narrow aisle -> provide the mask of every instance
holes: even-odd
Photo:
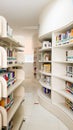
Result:
[[[31,83],[31,82],[28,81],[27,83],[27,80],[24,86],[25,86],[25,104],[24,108],[25,114],[24,119],[25,117],[25,121],[22,126],[21,130],[68,130],[68,128],[59,120],[49,112],[42,107],[38,102],[38,99],[36,93],[38,85],[38,83],[36,81]]]

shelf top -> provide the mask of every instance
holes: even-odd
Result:
[[[69,100],[73,102],[73,95],[70,93],[65,91],[65,89],[61,90],[53,90],[58,93],[64,97],[69,99]]]
[[[42,41],[51,39],[52,37],[52,32],[47,32],[49,33],[44,34],[41,36],[39,36],[39,39],[42,43]]]
[[[43,74],[44,75],[51,76],[53,74],[45,72],[40,70],[39,73]]]
[[[10,109],[7,114],[8,114],[8,121],[7,119],[8,123],[9,123],[12,118],[19,107],[22,101],[23,101],[23,97],[17,97],[14,99],[14,103]]]
[[[69,22],[69,23],[65,25],[60,28],[59,27],[56,31],[55,29],[54,32],[63,32],[68,31],[68,30],[73,28],[73,21]]]
[[[48,51],[52,49],[51,45],[50,47],[46,48],[43,48],[39,49],[39,52],[46,51]]]
[[[64,64],[68,63],[67,64],[73,63],[73,61],[53,61],[51,62],[60,63],[66,63]]]
[[[69,43],[71,42],[67,43],[63,43],[58,45],[56,45],[52,47],[59,48],[64,48],[73,47],[73,42]]]
[[[18,87],[19,87],[19,85],[23,82],[23,78],[21,81],[20,79],[18,80],[13,84],[15,85],[11,85],[8,89],[7,97],[8,96]]]
[[[53,103],[57,106],[68,115],[71,119],[72,121],[73,119],[73,111],[69,110],[66,106],[65,103],[58,103],[60,104],[55,103]]]
[[[52,75],[55,77],[62,79],[66,81],[68,81],[72,83],[73,83],[73,78],[71,77],[60,75]]]
[[[7,68],[12,67],[21,67],[25,64],[23,63],[18,63],[14,64],[9,64],[8,63]]]
[[[51,86],[48,85],[50,84],[44,83],[44,82],[40,80],[39,83],[44,87],[51,90]]]
[[[41,98],[42,98],[46,101],[48,101],[48,103],[51,103],[51,97],[48,96],[44,94],[45,93],[41,90],[43,89],[39,89],[38,93]]]
[[[8,47],[6,46],[10,47],[8,46],[13,47],[22,47],[24,46],[20,45],[21,44],[12,38],[10,37],[0,37],[0,45],[3,46]]]
[[[13,119],[13,126],[12,130],[19,130],[20,127],[24,119],[23,115],[21,113],[21,116],[18,112],[15,117],[15,119]]]
[[[43,61],[39,60],[39,63],[48,63],[53,62],[51,60],[45,61]]]

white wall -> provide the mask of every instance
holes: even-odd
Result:
[[[34,50],[34,46],[33,39],[34,33],[35,33],[37,32],[32,30],[30,31],[26,31],[22,34],[14,34],[14,38],[18,40],[23,46],[24,44],[24,59],[23,59],[25,63],[24,64],[25,80],[26,79],[33,80],[34,76],[33,75],[33,62]]]
[[[68,24],[68,23],[73,21],[73,0],[51,0],[51,1],[47,7],[45,7],[45,8],[40,16],[40,20],[39,21],[40,25],[39,36],[41,36],[47,33],[62,27],[63,26],[67,24]]]

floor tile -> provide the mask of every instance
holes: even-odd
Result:
[[[38,97],[36,93],[37,91],[37,87],[39,86],[37,82],[37,81],[32,82],[30,81],[26,81],[24,85],[25,89],[25,100],[24,111],[25,115],[24,116],[26,121],[23,123],[21,130],[68,130],[68,129],[58,118],[53,115],[40,105],[38,101]]]

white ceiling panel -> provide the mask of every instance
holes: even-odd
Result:
[[[21,29],[23,30],[25,27],[26,26],[34,26],[38,25],[38,21],[39,15],[41,11],[51,0],[0,0],[0,15],[3,15],[8,21],[8,22],[13,28],[14,29],[18,30]]]

